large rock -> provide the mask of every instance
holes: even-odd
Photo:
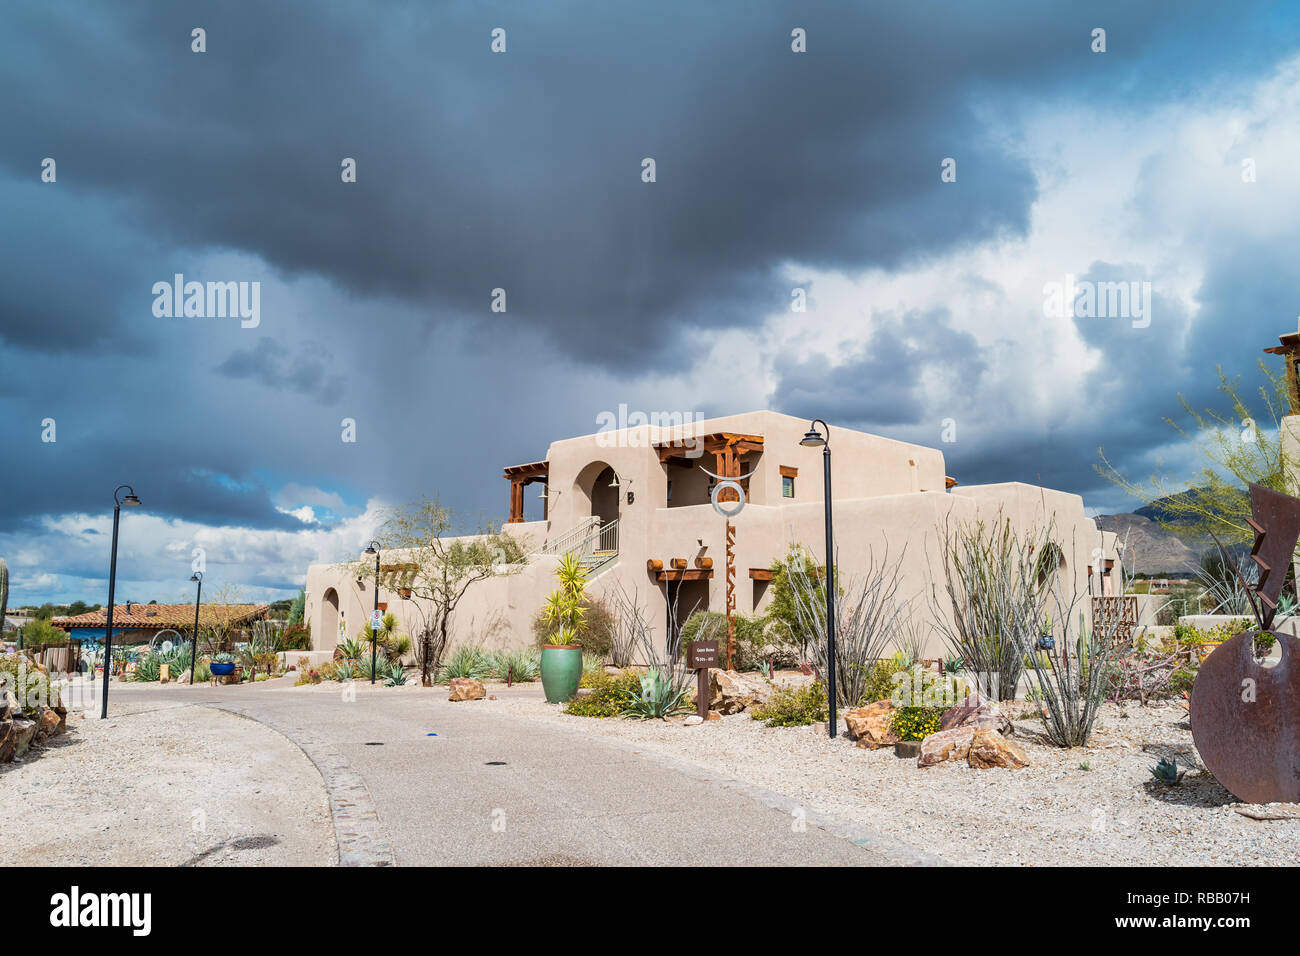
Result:
[[[481,699],[487,695],[483,683],[471,678],[453,678],[449,685],[449,701],[461,701]]]
[[[997,704],[986,702],[971,701],[945,710],[940,718],[940,730],[944,731],[960,727],[973,727],[977,729],[989,730],[1009,736],[1012,732],[1012,724]]]
[[[30,745],[37,729],[36,722],[19,717],[0,722],[0,763],[7,763],[24,754]]]
[[[771,687],[764,682],[748,678],[734,670],[711,669],[709,678],[710,694],[710,709],[724,715],[738,713],[752,706],[765,703],[771,695]]]
[[[857,746],[866,749],[877,749],[892,745],[899,739],[888,729],[895,709],[892,701],[886,699],[861,707],[850,709],[844,712],[844,718],[850,738],[857,740]]]
[[[21,709],[16,696],[11,689],[6,688],[0,698],[0,719],[4,719],[16,716],[21,716]]]
[[[924,738],[917,760],[918,767],[932,766],[947,761],[961,760],[966,758],[975,736],[979,731],[972,727],[958,727],[947,730],[941,730]]]
[[[1019,769],[1029,765],[1029,759],[1023,750],[1014,742],[991,730],[977,729],[968,749],[968,763],[972,768],[981,769],[1000,767],[1011,769]]]
[[[38,721],[37,735],[42,738],[56,736],[63,732],[65,725],[63,719],[52,707],[42,707]]]

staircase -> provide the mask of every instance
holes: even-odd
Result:
[[[599,517],[591,516],[536,550],[532,554],[576,555],[580,564],[587,572],[588,578],[596,576],[617,560],[619,552],[618,519],[602,524]]]

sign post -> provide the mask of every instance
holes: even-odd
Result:
[[[688,667],[697,671],[697,713],[702,719],[707,719],[709,710],[709,669],[718,665],[718,641],[711,641],[695,641],[688,645]]]

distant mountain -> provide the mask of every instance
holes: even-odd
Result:
[[[1165,529],[1143,511],[1152,510],[1144,508],[1135,513],[1097,516],[1096,523],[1101,530],[1116,533],[1120,541],[1126,544],[1124,563],[1129,573],[1141,573],[1149,575],[1184,575],[1199,564],[1201,555],[1214,543],[1199,536],[1183,536]]]

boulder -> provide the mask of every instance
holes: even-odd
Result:
[[[711,669],[709,673],[710,699],[710,709],[724,715],[742,712],[749,707],[765,703],[771,695],[771,687],[764,682],[748,678],[733,670]]]
[[[37,732],[39,736],[44,737],[57,736],[65,730],[65,722],[56,711],[49,707],[42,707],[39,718]]]
[[[716,721],[722,719],[722,715],[719,711],[713,710],[709,710],[705,719],[708,721]]]
[[[872,750],[894,745],[898,738],[888,728],[893,716],[894,708],[892,701],[886,699],[861,707],[850,709],[844,712],[844,717],[850,739],[856,740],[858,747]]]
[[[20,717],[15,717],[8,720],[0,721],[0,763],[7,763],[24,754],[30,745],[37,729],[36,722]]]
[[[9,718],[15,716],[21,716],[21,709],[16,696],[10,689],[6,688],[0,698],[0,719]]]
[[[704,718],[697,714],[692,714],[684,719],[683,724],[686,726],[693,726],[701,724],[704,722]]]
[[[989,730],[1009,736],[1012,732],[1012,724],[997,704],[973,701],[944,710],[940,718],[940,730],[944,731],[960,727],[973,727],[977,729]]]
[[[449,685],[449,701],[461,701],[481,699],[487,695],[483,683],[471,678],[453,678]]]
[[[1011,769],[1019,769],[1029,765],[1029,759],[1023,750],[1014,742],[991,730],[976,729],[968,750],[968,763],[972,768],[981,769],[1000,767]]]
[[[921,743],[921,749],[917,759],[918,767],[932,766],[950,760],[961,760],[966,758],[975,735],[980,732],[974,727],[958,727],[947,730],[941,730],[926,737]]]

